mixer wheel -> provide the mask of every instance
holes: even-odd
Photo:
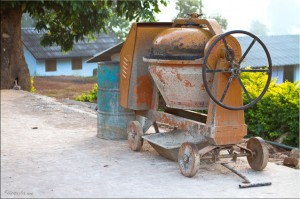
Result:
[[[197,147],[195,144],[187,142],[186,142],[181,145],[181,146],[178,153],[178,162],[180,170],[183,175],[187,177],[192,177],[196,174],[199,169],[200,163],[200,156],[199,156]]]
[[[250,166],[253,170],[261,171],[262,170],[265,168],[268,162],[269,156],[268,150],[265,143],[263,139],[259,137],[253,137],[255,138],[250,138],[247,143],[247,148],[251,150],[253,154],[253,156],[247,156],[247,159]]]
[[[143,137],[142,139],[143,131],[141,125],[138,121],[132,121],[128,123],[127,131],[128,137],[128,143],[131,150],[136,151],[140,151],[142,147],[143,143]]]
[[[271,81],[272,73],[272,63],[270,55],[266,46],[258,37],[253,34],[246,31],[238,30],[234,30],[220,35],[216,35],[209,40],[205,48],[205,55],[202,70],[202,77],[205,89],[212,100],[221,107],[231,110],[243,110],[254,105],[263,97],[267,90]],[[266,79],[257,79],[262,88],[257,94],[251,94],[244,84],[248,81],[247,74],[251,74],[255,76],[259,74],[266,74]],[[228,93],[232,93],[231,88],[235,88],[238,84],[246,99],[243,105],[232,105],[230,97],[227,97]],[[226,78],[223,89],[220,93],[214,91],[213,88],[211,76],[218,75]],[[236,38],[249,38],[249,41],[252,41],[244,52],[243,54],[238,40],[233,36],[235,35],[239,36]],[[258,51],[263,56],[259,62],[260,67],[249,68],[245,66],[251,66],[256,62],[255,57],[251,56],[251,51]],[[222,59],[225,64],[221,64],[217,61]],[[246,56],[250,54],[250,56]]]

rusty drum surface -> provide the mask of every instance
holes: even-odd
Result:
[[[119,62],[101,62],[98,66],[98,92],[97,96],[98,110],[97,118],[98,124],[97,137],[105,139],[114,140],[123,140],[127,139],[127,133],[126,131],[128,122],[134,120],[135,120],[135,116],[134,111],[121,107],[119,103],[120,99],[119,85],[120,67]]]
[[[149,64],[149,71],[156,85],[165,101],[167,106],[171,108],[183,109],[202,110],[208,109],[209,99],[202,80],[202,68],[204,49],[207,42],[212,36],[210,32],[206,29],[192,26],[188,26],[184,27],[167,29],[158,34],[154,40],[152,45],[151,54],[143,59],[143,60]]]
[[[209,96],[208,96],[202,81],[202,68],[199,64],[182,66],[162,65],[158,63],[150,63],[149,70],[152,77],[163,97],[168,107],[180,109],[184,109],[203,110],[208,108],[209,100]]]
[[[194,60],[203,57],[205,45],[212,36],[210,32],[206,29],[199,28],[191,26],[175,28],[170,28],[163,31],[155,37],[152,46],[151,53],[150,57],[158,59],[173,59],[180,60],[178,59],[189,60]]]

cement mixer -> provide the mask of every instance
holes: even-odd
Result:
[[[133,110],[137,118],[145,118],[144,122],[136,121],[129,122],[127,130],[129,148],[134,151],[140,151],[145,139],[161,155],[171,160],[178,161],[180,171],[184,176],[191,177],[197,173],[201,160],[208,159],[218,163],[224,159],[234,161],[239,157],[246,157],[251,168],[260,171],[266,167],[269,155],[263,139],[259,137],[244,139],[247,134],[247,127],[244,116],[244,110],[253,106],[261,99],[267,90],[271,80],[272,66],[271,57],[264,43],[256,36],[251,33],[240,30],[231,31],[224,33],[218,24],[214,19],[200,19],[198,14],[193,14],[188,18],[175,19],[173,23],[160,22],[150,23],[133,23],[120,54],[120,106]],[[254,96],[245,86],[245,78],[249,73],[254,74],[264,73],[266,77],[261,84],[262,89],[258,95]],[[261,61],[261,66],[251,66],[251,56],[248,60],[249,53],[257,53],[257,50],[265,55],[265,59]],[[172,130],[165,132],[159,132],[158,124],[168,125]],[[239,39],[243,39],[247,37],[250,42],[246,48],[242,49]],[[153,125],[156,133],[145,133]],[[243,95],[247,97],[243,102]]]

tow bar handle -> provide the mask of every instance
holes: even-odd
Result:
[[[271,182],[265,182],[255,183],[251,183],[251,182],[247,177],[243,175],[239,172],[225,163],[221,163],[221,165],[225,167],[240,177],[244,180],[243,184],[239,184],[239,188],[248,188],[253,187],[268,186],[272,184]]]

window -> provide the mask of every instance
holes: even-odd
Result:
[[[46,60],[46,69],[45,67],[46,72],[55,71],[57,70],[56,61],[55,59],[48,59],[50,60]]]
[[[293,66],[289,66],[287,65],[283,67],[284,69],[284,74],[283,81],[289,80],[287,81],[291,82],[294,82],[294,68]]]
[[[78,70],[82,69],[82,59],[80,58],[73,58],[72,61],[72,70]]]

